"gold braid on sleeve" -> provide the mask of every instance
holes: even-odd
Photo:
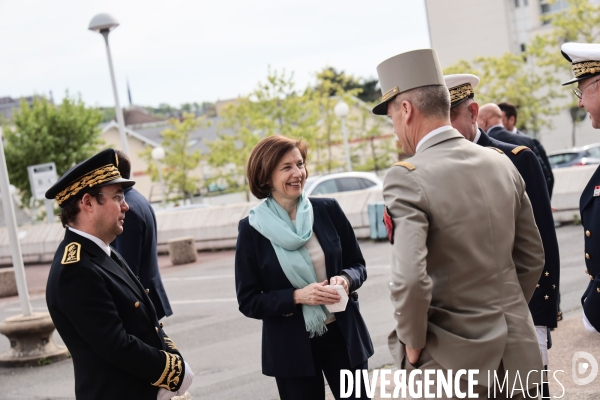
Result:
[[[172,350],[178,351],[178,349],[172,340],[168,337],[164,337],[164,340],[168,348]]]
[[[181,359],[179,356],[160,350],[165,354],[166,358],[166,364],[164,369],[159,379],[154,383],[151,384],[160,388],[163,388],[169,391],[175,391],[179,385],[180,379],[183,372],[183,364]]]

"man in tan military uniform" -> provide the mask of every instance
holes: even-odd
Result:
[[[450,99],[435,50],[427,49],[400,54],[381,63],[377,68],[383,95],[382,102],[374,108],[373,113],[389,116],[405,153],[411,157],[394,165],[386,175],[383,192],[386,206],[386,223],[393,246],[392,273],[390,287],[397,325],[389,337],[389,347],[397,366],[407,369],[479,369],[477,392],[484,395],[493,382],[487,379],[495,373],[501,378],[506,374],[511,388],[518,372],[524,384],[531,388],[539,384],[543,367],[534,326],[527,303],[534,291],[544,264],[543,248],[522,179],[508,158],[494,150],[481,147],[467,140],[450,125]],[[512,399],[524,394],[517,390]]]

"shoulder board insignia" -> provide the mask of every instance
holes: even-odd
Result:
[[[489,146],[487,146],[487,147],[496,151],[501,154],[503,154],[505,153],[501,150],[495,147]]]
[[[393,164],[393,166],[401,166],[411,171],[415,170],[416,168],[414,165],[408,162],[402,161]]]
[[[81,245],[76,242],[70,242],[65,248],[64,254],[62,259],[61,264],[69,264],[76,263],[80,261],[80,257]]]
[[[510,152],[513,153],[514,155],[518,155],[521,152],[525,150],[529,150],[530,149],[526,146],[519,146],[515,148]]]

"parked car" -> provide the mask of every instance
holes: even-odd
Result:
[[[577,148],[549,153],[548,158],[552,168],[558,168],[589,165],[600,164],[600,143],[598,144],[593,144]]]
[[[375,190],[383,188],[383,182],[376,174],[367,172],[344,172],[318,176],[310,176],[306,181],[304,188],[307,196],[316,195],[324,195],[332,193],[361,190]]]

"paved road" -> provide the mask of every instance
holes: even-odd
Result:
[[[173,267],[165,256],[160,261],[163,278],[175,315],[164,320],[165,330],[181,350],[197,376],[190,392],[195,399],[278,399],[274,379],[262,376],[260,362],[261,322],[246,318],[238,312],[235,297],[232,250],[210,253],[201,253],[198,264]],[[362,312],[370,331],[375,347],[375,354],[369,361],[370,367],[379,367],[393,362],[387,350],[386,337],[393,327],[392,310],[388,297],[387,284],[389,276],[390,246],[385,242],[362,242],[361,247],[367,261],[368,279],[359,292]],[[7,400],[26,399],[74,399],[74,383],[72,361],[67,360],[40,368],[11,369],[0,368],[0,397]],[[566,226],[557,229],[561,253],[561,288],[563,313],[576,312],[579,306],[579,297],[589,280],[584,273],[582,228],[578,226]],[[49,266],[27,266],[30,291],[39,293],[32,296],[33,311],[42,311],[46,309],[42,292]],[[0,300],[0,320],[20,312],[18,299],[12,298]],[[0,337],[0,354],[8,349],[8,341]],[[59,336],[55,334],[56,341],[62,343]]]

